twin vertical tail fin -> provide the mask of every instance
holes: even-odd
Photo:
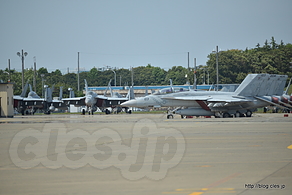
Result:
[[[22,92],[20,96],[22,97],[26,97],[25,96],[29,85],[27,80],[27,83],[26,83]]]
[[[88,85],[86,79],[84,79],[85,85],[86,95],[88,91]]]
[[[62,100],[63,92],[63,86],[60,86],[59,99],[60,100]]]
[[[32,87],[29,83],[30,92],[34,91],[32,89]]]
[[[173,93],[174,91],[172,79],[169,79],[170,83],[170,86]]]
[[[69,94],[69,98],[74,98],[75,96],[75,94],[72,88],[68,88]]]
[[[235,93],[238,96],[265,96],[278,95],[282,95],[283,93],[287,78],[287,75],[280,75],[260,74],[249,74],[247,76],[236,90]]]
[[[288,95],[288,93],[291,83],[292,78],[291,78],[286,89],[284,93],[286,95]]]
[[[48,87],[46,88],[45,89],[45,101],[48,102],[52,102],[52,89]]]

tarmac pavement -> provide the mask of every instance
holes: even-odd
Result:
[[[159,195],[166,194],[195,195],[206,194],[292,194],[292,113],[286,117],[282,114],[255,114],[249,118],[197,118],[181,119],[179,115],[171,119],[166,119],[166,114],[137,114],[102,115],[56,115],[16,116],[12,118],[0,118],[0,194],[134,194],[155,194]]]

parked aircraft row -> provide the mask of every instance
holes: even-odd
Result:
[[[128,113],[132,112],[127,108],[129,107],[120,107],[120,104],[124,102],[134,98],[133,88],[131,86],[128,93],[126,97],[124,97],[118,93],[117,92],[113,93],[110,86],[110,81],[109,84],[108,89],[110,89],[110,97],[105,96],[105,94],[103,95],[99,95],[96,93],[92,91],[88,90],[88,85],[86,79],[85,81],[85,89],[86,93],[84,97],[74,97],[62,99],[65,103],[67,105],[73,105],[77,107],[84,106],[86,106],[86,111],[84,108],[82,111],[83,115],[86,112],[93,115],[94,112],[97,111],[97,108],[101,109],[101,110],[107,114],[110,114],[113,110],[113,108],[118,108],[117,112],[121,112],[121,109],[126,109],[124,110]]]
[[[67,110],[69,105],[73,105],[77,107],[83,106],[87,109],[82,109],[82,113],[88,112],[89,114],[93,114],[98,108],[107,114],[110,114],[114,108],[118,107],[117,111],[120,112],[123,108],[128,113],[132,112],[126,107],[122,107],[118,106],[122,103],[135,97],[131,86],[127,97],[123,97],[117,92],[113,93],[109,84],[108,88],[110,91],[110,98],[105,95],[99,95],[92,91],[89,91],[86,79],[85,81],[85,86],[86,92],[85,96],[81,97],[75,97],[74,92],[70,89],[70,98],[62,98],[62,88],[60,88],[60,95],[58,100],[52,100],[52,91],[50,87],[45,87],[45,98],[41,98],[35,93],[37,92],[32,91],[31,85],[27,83],[24,88],[22,94],[18,96],[14,96],[14,105],[15,109],[23,115],[28,113],[33,114],[35,113],[37,109],[43,110],[45,114],[49,114],[57,108],[60,109]],[[30,86],[30,91],[27,97],[25,97],[27,90],[28,86]]]
[[[23,114],[26,112],[34,113],[37,109],[42,109],[44,113],[48,114],[57,108],[66,110],[69,105],[73,105],[77,107],[86,107],[82,111],[83,114],[87,113],[92,114],[99,109],[107,114],[111,113],[115,108],[118,112],[124,109],[127,113],[131,113],[130,107],[141,108],[147,108],[152,107],[156,108],[165,107],[169,107],[167,118],[172,118],[174,113],[183,116],[206,116],[225,117],[236,116],[234,117],[245,116],[250,117],[257,108],[273,105],[285,109],[292,107],[292,96],[286,95],[291,82],[290,80],[287,90],[283,93],[287,77],[286,75],[254,74],[249,74],[234,92],[217,91],[206,91],[193,89],[189,89],[173,87],[171,82],[170,87],[162,89],[150,95],[143,97],[134,99],[133,87],[130,87],[127,97],[122,97],[118,92],[113,93],[109,85],[104,95],[99,95],[92,91],[88,90],[88,86],[85,79],[85,96],[81,97],[75,97],[72,90],[69,98],[62,98],[62,88],[60,91],[60,96],[58,100],[52,100],[52,90],[48,87],[45,88],[45,98],[41,98],[32,90],[30,85],[26,84],[25,89],[20,96],[14,96],[14,106]],[[27,98],[24,96],[29,85],[30,91]],[[110,90],[110,97],[105,96],[108,89]]]
[[[14,106],[17,110],[19,112],[23,115],[26,113],[26,114],[30,113],[33,114],[35,113],[37,109],[39,109],[43,110],[45,114],[49,114],[57,108],[62,109],[66,109],[67,107],[61,99],[62,97],[62,88],[60,88],[60,96],[58,100],[53,100],[52,97],[52,89],[47,86],[45,86],[45,96],[44,98],[40,98],[36,93],[37,92],[32,91],[32,88],[30,84],[26,83],[22,92],[21,95],[16,96],[12,97],[14,98]],[[28,87],[30,87],[30,92],[29,92],[27,97],[25,97]]]

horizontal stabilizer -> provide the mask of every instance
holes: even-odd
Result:
[[[284,109],[288,109],[286,107],[273,102],[266,99],[262,97],[255,97],[256,99],[266,102],[270,104],[278,107]]]

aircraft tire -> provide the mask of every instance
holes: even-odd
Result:
[[[105,111],[105,115],[106,113],[107,115],[111,113],[110,112],[107,108]]]
[[[85,115],[85,109],[82,109],[82,115]]]
[[[251,117],[252,116],[252,112],[249,110],[247,110],[246,115],[246,117]]]
[[[173,115],[167,115],[167,119],[173,119]]]
[[[130,110],[126,113],[131,114],[133,112]]]
[[[231,115],[227,112],[226,112],[224,113],[223,114],[223,118],[229,118],[230,116]]]
[[[241,113],[237,111],[234,116],[237,118],[241,117]]]

